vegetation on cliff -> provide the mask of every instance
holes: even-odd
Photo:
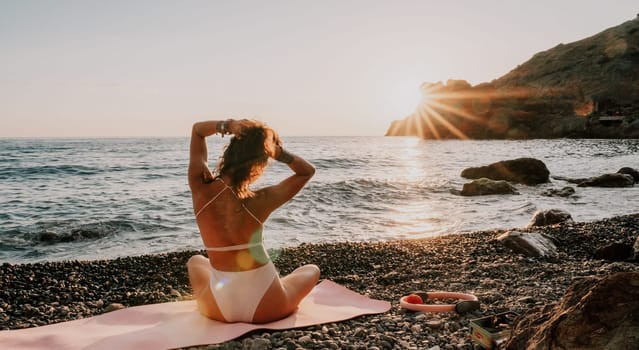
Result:
[[[639,138],[639,50],[639,17],[588,38],[567,44],[560,44],[553,48],[539,53],[507,74],[491,82],[473,86],[462,80],[450,80],[445,83],[424,83],[421,88],[425,98],[413,114],[392,123],[386,134],[390,136],[408,135],[431,139],[469,138],[474,139],[509,139],[575,137]]]

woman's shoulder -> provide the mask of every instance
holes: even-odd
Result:
[[[265,187],[260,189],[253,191],[252,196],[244,200],[245,205],[254,213],[267,213],[266,215],[270,214],[273,209],[273,193],[269,193],[273,190],[268,188],[270,187]]]

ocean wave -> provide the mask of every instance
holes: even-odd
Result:
[[[53,244],[65,242],[72,242],[86,240],[93,240],[113,235],[126,228],[127,223],[124,221],[115,221],[84,223],[74,220],[67,220],[63,221],[47,221],[38,223],[33,230],[29,230],[25,235],[34,243],[40,243]]]
[[[155,178],[165,178],[171,176],[171,174],[160,173],[165,169],[155,171],[152,166],[145,164],[137,164],[130,166],[121,166],[99,167],[83,165],[53,165],[33,166],[13,167],[9,166],[0,168],[0,179],[5,180],[17,179],[26,180],[41,179],[45,178],[71,176],[92,176],[104,173],[114,173],[143,171],[148,172],[148,176]]]
[[[362,168],[368,166],[369,162],[365,159],[359,158],[322,158],[318,159],[313,159],[312,162],[314,166],[318,169],[333,169],[337,168],[341,169],[358,168]]]
[[[362,178],[356,179],[317,184],[313,183],[309,185],[307,190],[304,191],[298,196],[300,200],[309,200],[317,204],[338,205],[347,207],[351,206],[355,206],[361,209],[380,210],[386,210],[389,203],[404,202],[408,200],[429,199],[433,194],[442,193],[446,193],[450,190],[448,183],[431,183],[373,179]]]
[[[5,166],[10,166],[10,164],[19,162],[21,158],[17,157],[2,155],[0,153],[0,164],[7,165]]]
[[[15,178],[30,179],[54,176],[82,175],[83,176],[94,175],[100,173],[102,170],[98,168],[94,167],[79,165],[45,165],[41,166],[8,168],[0,169],[0,179],[5,180]]]
[[[27,246],[43,244],[50,245],[62,243],[96,240],[126,233],[155,232],[170,230],[174,230],[176,228],[156,223],[149,223],[127,219],[114,219],[110,220],[91,222],[81,222],[77,220],[61,220],[41,221],[29,227],[22,227],[5,230],[0,237],[0,246],[6,248],[16,249],[22,246]]]
[[[295,198],[274,212],[268,221],[266,237],[274,247],[305,242],[394,239],[481,229],[525,226],[536,209],[561,208],[569,211],[575,220],[587,220],[634,211],[633,205],[639,187],[620,189],[579,188],[575,197],[563,198],[540,196],[541,191],[564,184],[558,181],[541,186],[517,186],[522,195],[465,197],[450,195],[450,189],[459,189],[467,180],[458,175],[464,168],[522,156],[529,156],[543,160],[552,173],[573,177],[597,175],[627,166],[635,167],[639,141],[565,140],[517,141],[444,141],[413,142],[408,138],[293,138],[291,148],[305,155],[318,169],[316,175]],[[49,260],[123,256],[201,246],[185,174],[188,162],[188,138],[174,139],[106,139],[0,140],[0,246],[0,261],[29,262]],[[291,172],[285,165],[277,163],[265,174],[263,184],[275,184]]]

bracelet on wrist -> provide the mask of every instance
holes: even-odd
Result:
[[[217,133],[224,135],[225,127],[225,122],[217,122],[215,128]]]
[[[222,137],[227,134],[229,133],[228,130],[229,119],[219,122],[216,125],[216,132],[218,132]]]
[[[292,163],[294,159],[294,155],[290,153],[284,149],[280,147],[280,153],[275,160],[288,164]]]

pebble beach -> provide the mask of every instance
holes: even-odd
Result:
[[[616,272],[639,271],[639,263],[635,261],[606,261],[592,258],[596,248],[615,242],[633,244],[639,235],[639,213],[583,223],[572,223],[518,230],[540,232],[552,237],[557,246],[558,255],[553,257],[530,258],[513,252],[495,238],[508,230],[499,230],[447,235],[431,238],[368,243],[336,243],[306,244],[273,252],[272,257],[281,274],[285,275],[302,264],[313,263],[318,265],[322,272],[321,278],[331,280],[372,298],[390,301],[393,307],[386,313],[359,317],[348,321],[319,325],[301,329],[277,331],[256,331],[222,344],[204,345],[193,349],[439,349],[476,349],[470,339],[469,320],[507,311],[522,312],[559,301],[567,288],[577,279],[589,276],[605,276]],[[15,329],[38,326],[91,316],[130,306],[191,299],[185,264],[189,257],[202,251],[185,251],[165,254],[135,256],[110,260],[72,261],[0,265],[0,330]],[[416,290],[472,293],[480,299],[481,309],[466,314],[412,312],[399,308],[399,298]]]

